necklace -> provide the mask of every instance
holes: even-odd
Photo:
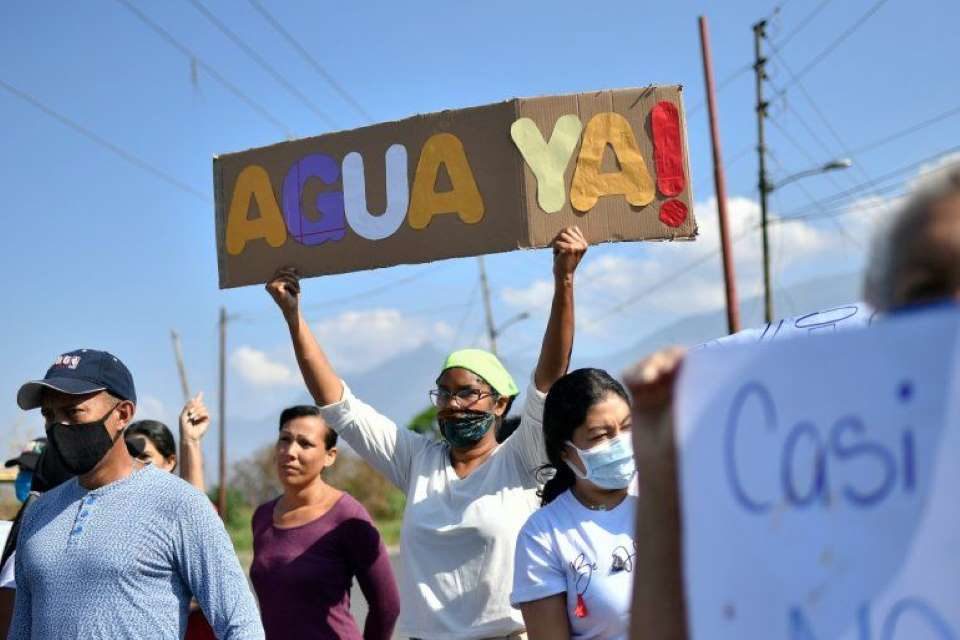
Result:
[[[588,509],[592,511],[607,511],[612,508],[605,504],[594,504],[589,501],[585,498],[579,495],[577,491],[572,491],[574,496],[577,500],[581,504]]]
[[[608,506],[601,504],[596,505],[583,503],[589,510],[596,511],[606,511],[610,508]]]

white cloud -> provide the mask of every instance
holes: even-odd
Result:
[[[313,324],[313,329],[319,341],[339,371],[346,373],[355,373],[369,370],[402,353],[411,351],[429,342],[450,340],[454,332],[446,322],[427,322],[421,317],[405,316],[400,310],[383,308],[359,311],[347,311],[333,318]]]
[[[283,386],[300,384],[300,377],[294,370],[293,366],[274,360],[266,353],[249,346],[240,346],[231,354],[230,361],[231,366],[241,377],[245,381],[255,387],[266,387]]]
[[[140,394],[138,399],[135,419],[150,419],[159,421],[169,425],[172,413],[168,409],[166,405],[157,397],[147,394]]]
[[[548,308],[551,302],[553,293],[553,283],[547,280],[540,279],[533,282],[528,286],[524,288],[518,288],[506,287],[502,292],[501,297],[508,304],[514,307],[526,309],[531,308]]]

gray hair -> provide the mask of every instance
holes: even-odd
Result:
[[[915,191],[892,217],[877,230],[872,241],[864,279],[864,300],[878,311],[888,311],[909,301],[897,300],[896,282],[898,274],[903,267],[904,256],[901,250],[905,245],[904,239],[930,221],[937,204],[949,198],[960,196],[960,163],[955,163],[938,171]]]

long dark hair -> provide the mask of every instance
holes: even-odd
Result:
[[[162,457],[166,459],[176,454],[176,447],[173,435],[169,429],[164,423],[154,420],[140,420],[129,425],[125,434],[125,438],[129,438],[133,436],[142,436],[150,440]]]
[[[557,380],[552,386],[545,400],[543,419],[544,440],[548,464],[541,467],[541,471],[553,474],[539,493],[542,505],[548,504],[575,484],[576,477],[560,455],[576,429],[584,423],[589,409],[611,393],[630,403],[624,387],[604,370],[592,368],[583,368],[571,372]]]

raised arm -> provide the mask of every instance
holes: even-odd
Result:
[[[210,425],[210,419],[208,411],[203,402],[203,395],[201,391],[184,406],[179,417],[180,439],[180,453],[179,462],[181,478],[200,490],[205,492],[205,485],[201,442]]]
[[[587,242],[577,226],[564,228],[553,241],[554,261],[553,269],[554,279],[554,292],[550,314],[534,376],[534,382],[538,390],[546,393],[555,381],[567,372],[572,351],[574,335],[574,276],[576,269],[587,249]]]
[[[280,269],[266,288],[281,310],[287,322],[299,367],[307,388],[316,403],[321,409],[321,415],[327,425],[335,431],[363,458],[404,492],[407,488],[412,461],[416,452],[431,444],[430,440],[407,429],[400,428],[391,420],[353,396],[336,373],[300,312],[300,286],[296,272],[292,269]]]
[[[681,511],[673,414],[673,389],[685,352],[678,348],[669,348],[656,353],[642,361],[625,374],[625,380],[633,398],[634,417],[632,430],[639,486],[636,521],[637,554],[635,558],[634,587],[631,611],[631,639],[656,638],[666,640],[685,640],[687,636],[686,612],[683,581],[682,532]]]
[[[295,269],[285,268],[278,271],[274,278],[265,287],[280,309],[287,323],[298,364],[307,388],[318,406],[327,406],[340,401],[343,396],[343,384],[300,312],[300,284]]]

